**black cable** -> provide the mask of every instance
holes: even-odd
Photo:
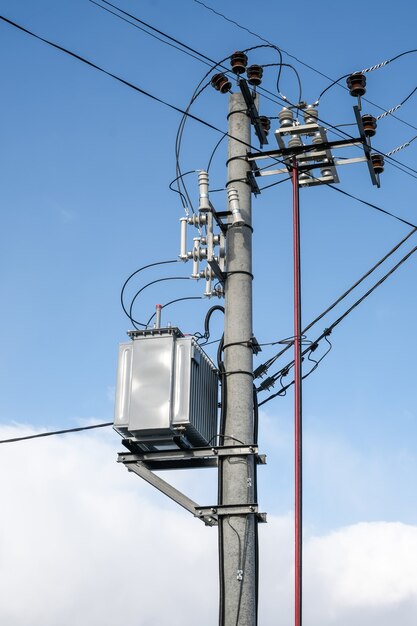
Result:
[[[101,0],[121,13],[128,16],[138,22],[143,24],[148,28],[157,32],[163,36],[177,42],[179,45],[175,45],[141,27],[129,20],[99,3],[94,0],[88,0],[93,4],[112,15],[159,41],[199,61],[209,65],[209,63],[204,61],[200,57],[185,50],[179,46],[187,47],[185,45],[164,33],[162,32],[136,17],[130,14],[118,7],[105,0]]]
[[[145,25],[149,28],[173,41],[174,41],[188,50],[192,51],[196,54],[205,59],[209,60],[214,63],[210,58],[187,45],[174,38],[173,38],[162,31],[153,27],[149,24],[124,11],[118,7],[115,6],[117,5],[112,4],[106,0],[101,0],[110,6],[117,9],[120,12],[128,16],[136,21]],[[268,46],[273,48],[277,50],[278,51],[280,55],[281,63],[282,65],[282,57],[281,50],[276,46],[270,42],[269,42],[258,35],[255,34],[257,37],[266,42],[267,42]],[[386,155],[392,160],[391,164],[397,163],[402,166],[405,167],[411,171],[415,171],[417,174],[417,171],[394,159],[392,159],[390,155]],[[414,51],[409,51],[405,53],[402,53],[396,57],[395,57],[390,61],[394,60],[400,56],[402,56],[409,53]],[[387,113],[383,108],[375,104],[368,100],[364,99],[380,109]],[[336,127],[334,127],[323,120],[318,120],[330,127],[334,128]],[[212,9],[203,3],[199,3],[201,4],[210,10],[212,10]],[[375,149],[376,152],[380,154],[386,156],[382,152]],[[284,100],[285,104],[288,104],[288,99],[284,97]],[[323,76],[325,76],[326,75],[322,74],[313,68],[310,68],[317,72]],[[414,126],[410,124],[406,124],[416,129],[417,131],[417,127]],[[238,26],[244,29],[244,27],[242,27],[236,22],[232,22],[234,23]],[[392,117],[396,118],[405,123],[407,123],[395,116]],[[219,13],[219,15],[220,15],[226,19],[229,19],[224,16],[224,15]],[[250,50],[256,48],[256,46],[248,49],[246,50]],[[266,91],[267,94],[269,92],[268,91],[261,88],[262,91]],[[399,169],[405,173],[407,173],[399,167],[397,168]],[[286,53],[287,55],[296,58],[291,55],[287,52]],[[121,17],[116,14],[115,15],[113,12],[110,12],[118,17]],[[97,6],[101,6],[95,2],[93,3],[97,5]],[[298,109],[296,105],[291,105],[297,108],[297,113]],[[300,60],[296,59],[298,62],[302,63]],[[178,173],[180,176],[181,172],[180,171],[176,173]],[[162,42],[163,41],[158,38],[157,39]],[[307,65],[304,63],[307,67],[311,67]],[[134,26],[131,22],[127,22],[133,25]],[[104,9],[106,8],[104,7],[100,7]],[[168,42],[163,42],[168,44],[169,46]],[[227,67],[225,69],[229,71]],[[220,64],[215,65],[221,65],[222,61]],[[216,13],[218,12],[214,11],[212,11]],[[197,57],[192,57],[197,59]],[[232,21],[234,20],[230,20],[228,21]],[[226,59],[230,57],[226,57]],[[296,71],[294,67],[293,69]],[[291,64],[290,67],[292,67]],[[94,0],[89,0],[92,1]],[[147,33],[150,34],[152,33]]]
[[[417,52],[417,49],[410,49],[412,50],[405,51],[395,56],[390,59],[374,65],[368,68],[363,69],[361,73],[368,73],[382,68],[396,60],[406,55]]]
[[[108,422],[89,426],[58,430],[59,431],[51,431],[24,436],[0,440],[0,444],[7,443],[12,443],[21,441],[34,439],[64,434],[89,430],[111,426],[113,425],[113,422]]]
[[[390,115],[391,115],[405,104],[412,96],[417,90],[416,86],[400,103],[381,114],[376,117],[376,120],[379,121],[384,118]]]
[[[332,310],[379,267],[390,257],[417,231],[417,226],[412,230],[388,252],[340,296],[302,330],[302,335],[304,335],[319,321]],[[255,373],[255,378],[263,375],[292,345],[292,341],[288,341],[286,346],[280,351],[278,353],[256,368]],[[283,343],[281,341],[275,343]]]
[[[217,150],[224,139],[226,138],[227,134],[228,133],[224,133],[222,137],[219,139],[214,148],[209,159],[206,170],[207,172],[208,173],[210,169],[212,161],[214,157]]]
[[[341,302],[344,299],[367,278],[409,239],[417,231],[417,227],[414,227],[412,231],[411,231],[374,265],[364,274],[336,300],[326,309],[303,329],[303,335],[314,325],[319,321]]]
[[[184,208],[188,207],[187,206],[187,199],[180,189],[181,188],[175,189],[171,186],[180,179],[182,179],[186,176],[192,173],[196,173],[198,171],[196,170],[191,170],[184,173],[182,173],[171,181],[169,184],[169,189],[174,192],[180,195],[182,201],[183,207]],[[192,205],[191,207],[194,213],[194,211]],[[89,0],[92,1],[94,0]]]
[[[262,64],[261,67],[266,68],[264,67],[280,66],[280,68],[284,67],[288,67],[293,70],[296,76],[298,84],[299,89],[299,93],[298,102],[301,103],[302,99],[302,86],[300,76],[297,70],[293,65],[286,63],[280,62],[282,63],[276,63]],[[277,86],[277,90],[279,94],[279,92],[278,85]]]
[[[203,296],[188,296],[190,297],[185,297],[177,298],[168,302],[163,305],[161,305],[161,309],[165,309],[166,307],[170,305],[181,301],[192,300],[200,300],[204,299]],[[157,312],[154,312],[147,322],[145,327],[148,327],[155,316]]]
[[[128,87],[169,108],[186,116],[223,135],[224,131],[204,120],[158,97],[130,82],[108,71],[94,63],[75,53],[51,41],[44,38],[1,15],[0,20],[39,40],[97,70],[118,81]],[[228,134],[228,136],[251,149],[255,149],[252,145]]]
[[[291,180],[291,176],[287,177],[274,183],[259,188],[261,192],[269,188],[276,186],[289,180]]]
[[[205,339],[205,342],[199,345],[206,345],[210,336],[210,332],[209,328],[210,320],[212,315],[215,311],[219,311],[225,314],[225,309],[223,306],[219,305],[214,305],[207,311],[204,322],[204,334],[202,338],[203,339]]]
[[[360,304],[391,276],[399,267],[403,265],[408,258],[417,251],[417,246],[411,250],[362,296],[326,329],[323,332],[313,343],[312,345],[318,344],[322,339],[326,340],[330,347],[322,357],[326,356],[330,350],[332,346],[328,338],[336,326],[337,326]],[[259,403],[259,407],[268,402],[277,396],[282,394],[283,389],[273,394]],[[278,379],[282,371],[281,369],[280,371],[270,377],[271,383],[272,384]],[[316,369],[315,367],[310,371],[302,378],[304,378],[311,374]],[[287,369],[293,365],[293,361],[289,364],[282,369]],[[303,357],[311,348],[311,346],[302,353]],[[284,388],[285,390],[292,385],[294,381],[291,382]]]
[[[223,135],[224,132],[208,122],[164,100],[108,71],[92,62],[69,50],[42,37],[14,22],[0,15],[0,20],[51,46],[61,51],[111,77],[127,86],[157,102],[166,106],[171,109],[183,114],[186,118],[190,118],[201,123],[207,127]],[[392,164],[397,163],[412,171],[417,171],[399,162],[391,157],[388,158]],[[226,135],[250,148],[254,147],[245,142],[228,134]],[[374,148],[374,151],[385,156],[383,153]],[[406,172],[396,165],[397,169],[406,173]],[[179,172],[179,181],[181,177],[181,172]],[[221,64],[224,60],[217,64]],[[348,137],[350,136],[345,133]]]
[[[132,320],[124,304],[124,293],[127,285],[132,278],[136,275],[142,271],[151,267],[162,265],[164,264],[177,263],[178,259],[163,261],[148,264],[134,271],[125,281],[122,287],[120,295],[121,305],[124,312],[131,322]]]
[[[410,251],[395,265],[376,283],[358,300],[329,327],[331,330],[335,327],[373,292],[378,287],[402,265],[413,254],[417,251],[417,246]]]
[[[248,32],[260,40],[273,45],[269,41],[257,33],[252,31],[251,31],[234,20],[232,20],[223,14],[215,10],[200,0],[195,0],[193,1],[203,6],[208,10],[223,18],[227,21],[232,23],[242,30]],[[280,50],[288,56],[296,61],[301,65],[309,69],[318,75],[334,83],[334,79],[314,67],[303,61],[283,48],[281,46]],[[416,130],[417,130],[417,126],[416,126],[397,116],[393,115],[391,116],[404,124]],[[382,111],[386,111],[384,108],[377,104],[366,98],[361,99]],[[346,90],[348,89],[342,85],[338,85]],[[261,88],[259,90],[268,92]],[[394,57],[391,61],[396,59]]]
[[[146,324],[143,323],[133,318],[132,312],[134,304],[138,296],[146,289],[154,284],[166,281],[177,280],[191,280],[191,277],[178,276],[173,277],[166,277],[154,280],[148,283],[143,287],[137,291],[132,300],[129,309],[129,318],[133,325],[137,328],[136,324],[142,327],[146,328]]]
[[[327,187],[331,188],[340,193],[374,209],[389,216],[394,218],[399,221],[413,228],[417,228],[417,226],[411,222],[408,221],[374,204],[359,198],[345,191],[340,188],[335,186],[330,183],[325,183]]]

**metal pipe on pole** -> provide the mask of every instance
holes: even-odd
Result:
[[[227,235],[227,276],[225,284],[225,321],[224,334],[223,411],[222,441],[225,445],[254,443],[253,367],[253,353],[250,341],[252,336],[252,242],[251,189],[247,181],[247,172],[250,168],[246,154],[250,142],[251,128],[244,97],[239,93],[230,94],[228,122],[229,143],[228,148],[228,189],[235,188],[238,193],[241,217],[237,222],[230,219]],[[220,610],[220,626],[255,626],[257,622],[257,520],[254,513],[242,515],[223,516],[219,525],[219,558],[221,595]],[[219,469],[219,504],[254,504],[256,497],[256,465],[252,455],[222,459]]]

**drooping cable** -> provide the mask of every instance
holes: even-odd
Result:
[[[249,33],[257,38],[261,41],[271,44],[271,42],[255,32],[250,30],[236,21],[231,19],[222,13],[217,11],[200,0],[193,0],[193,1],[227,21],[234,24],[238,28]],[[334,79],[286,50],[280,46],[280,50],[289,57],[293,59],[301,65],[309,69],[318,75],[334,83]],[[414,125],[402,119],[397,116],[393,115],[393,117],[405,125],[417,130],[417,126]],[[362,99],[382,111],[386,111],[384,108],[368,99],[363,97]],[[345,86],[338,83],[340,87],[346,90]],[[261,89],[259,91],[265,91],[267,90]],[[412,50],[406,53],[414,52]],[[395,60],[395,56],[391,61]],[[402,53],[399,56],[406,54]]]
[[[126,308],[124,301],[124,296],[125,290],[128,284],[134,276],[147,269],[153,267],[161,265],[168,264],[177,263],[179,259],[172,259],[174,260],[161,261],[152,263],[141,267],[133,272],[129,276],[125,281],[121,289],[120,295],[121,305],[124,312],[131,322],[132,320]]]
[[[314,346],[324,339],[331,345],[328,338],[332,332],[342,321],[380,286],[414,254],[417,252],[417,246],[412,249],[369,289],[357,300],[340,316],[316,338],[308,348],[303,351],[302,356],[303,356]],[[274,375],[270,377],[270,387],[278,379],[283,370],[288,370],[293,367],[293,362],[291,362]],[[259,403],[259,407],[268,402],[282,393],[282,389],[271,395]],[[284,387],[286,389],[295,383],[293,382]],[[314,367],[312,371],[317,368]]]
[[[134,297],[132,299],[130,304],[128,317],[136,329],[138,329],[137,325],[142,326],[140,327],[146,328],[146,324],[137,320],[133,316],[133,308],[136,301],[138,297],[144,290],[153,285],[162,282],[177,280],[192,280],[190,276],[183,277],[185,276],[175,276],[173,277],[166,277],[154,280],[149,282],[135,293]]]
[[[9,443],[13,443],[23,441],[30,440],[52,436],[65,434],[78,432],[90,430],[112,426],[114,422],[107,422],[94,425],[88,426],[57,430],[55,431],[51,431],[18,437],[16,437],[0,440],[0,444]]]
[[[161,309],[164,309],[169,306],[175,303],[183,301],[192,300],[201,300],[205,298],[202,296],[189,296],[187,297],[182,297],[174,299],[162,305],[161,304]],[[145,327],[149,327],[152,321],[155,317],[156,316],[156,312],[154,312],[148,320]]]

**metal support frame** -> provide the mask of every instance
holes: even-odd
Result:
[[[282,174],[292,174],[292,158],[297,157],[299,173],[307,172],[313,169],[327,169],[331,171],[330,175],[299,179],[299,186],[306,187],[329,183],[340,183],[337,173],[336,166],[344,165],[366,161],[373,186],[380,187],[380,177],[375,171],[372,163],[370,139],[365,134],[362,120],[358,106],[354,106],[353,110],[358,127],[360,137],[328,141],[325,128],[315,123],[303,124],[280,128],[275,131],[275,136],[280,149],[260,152],[247,153],[248,159],[252,170],[246,175],[253,190],[260,192],[254,177]],[[322,141],[318,143],[296,146],[290,148],[286,146],[283,139],[285,135],[309,136],[319,133]],[[332,151],[342,147],[362,146],[365,156],[343,159],[338,159],[333,156]],[[261,172],[255,161],[269,158],[281,158],[285,167]]]
[[[256,503],[232,505],[201,506],[153,472],[157,470],[162,470],[209,467],[218,467],[218,458],[223,458],[236,456],[241,457],[254,457],[256,464],[266,464],[266,456],[258,454],[258,445],[253,445],[242,445],[200,448],[195,448],[184,450],[170,450],[143,452],[123,452],[118,454],[118,462],[123,463],[129,471],[133,472],[209,526],[215,526],[218,522],[218,517],[222,515],[256,515],[259,522],[266,522],[266,513],[258,513],[258,507]],[[134,440],[126,440],[125,443],[131,451],[135,444]]]
[[[269,143],[268,142],[265,132],[260,120],[258,111],[252,93],[251,93],[246,80],[240,77],[238,84],[240,88],[241,92],[246,104],[249,116],[253,125],[261,146]]]

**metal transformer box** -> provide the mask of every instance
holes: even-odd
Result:
[[[205,446],[214,441],[217,431],[218,395],[218,374],[214,365],[192,336],[185,336],[176,328],[168,328],[129,332],[132,341],[120,344],[117,379],[114,427],[124,438],[133,438],[142,450],[158,450],[180,447],[190,447]]]

